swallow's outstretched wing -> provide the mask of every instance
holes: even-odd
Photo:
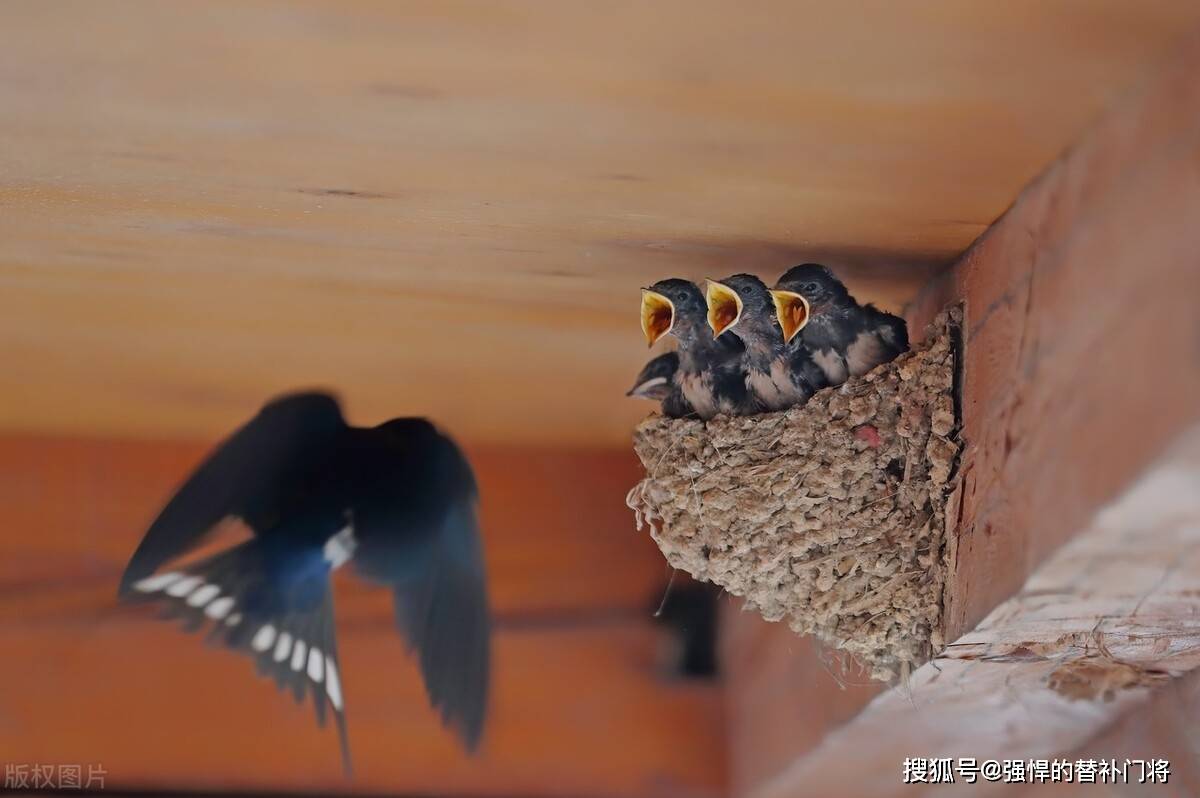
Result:
[[[323,455],[346,428],[336,399],[325,393],[302,393],[284,396],[270,403],[219,446],[185,482],[155,520],[136,549],[122,576],[118,593],[126,596],[137,581],[144,579],[169,560],[197,546],[212,527],[226,517],[237,516],[256,530],[272,522],[287,499],[303,488],[306,475],[323,462]]]
[[[489,694],[491,621],[487,597],[484,558],[476,512],[477,493],[469,464],[451,440],[435,432],[432,441],[424,430],[412,440],[395,439],[396,467],[390,470],[395,479],[420,480],[419,489],[402,491],[367,490],[354,508],[354,522],[359,548],[354,560],[360,573],[371,580],[389,585],[393,591],[396,623],[409,648],[417,656],[430,703],[438,710],[444,723],[456,731],[470,751],[476,748],[482,734]],[[414,467],[412,451],[420,451],[421,468]]]

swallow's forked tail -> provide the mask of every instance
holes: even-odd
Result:
[[[327,701],[332,708],[339,735],[344,769],[348,777],[352,771],[335,637],[332,598],[327,568],[320,570],[282,590],[269,575],[279,569],[269,567],[267,549],[256,538],[200,561],[137,581],[121,594],[122,601],[155,603],[162,607],[164,619],[182,619],[184,631],[194,632],[209,624],[208,640],[254,657],[259,674],[272,676],[280,690],[289,688],[299,704],[311,693],[318,725],[324,727]]]

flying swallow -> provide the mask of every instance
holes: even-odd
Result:
[[[667,352],[650,360],[638,375],[633,386],[625,395],[660,402],[663,413],[669,417],[678,418],[694,415],[694,411],[683,396],[680,387],[674,380],[679,364],[679,357],[677,352]]]
[[[777,320],[772,294],[760,278],[747,274],[737,274],[719,281],[709,280],[706,285],[707,319],[715,337],[736,336],[745,345],[744,364],[748,389],[767,411],[782,410],[805,401],[828,382],[823,372],[813,361],[808,350],[802,346],[791,346],[786,343]]]
[[[811,351],[814,360],[832,385],[842,384],[849,376],[860,376],[878,365],[889,361],[908,349],[908,334],[904,320],[870,305],[860,306],[827,267],[815,264],[805,264],[792,268],[781,277],[772,293],[781,330],[787,342],[796,340]]]
[[[714,338],[707,328],[705,298],[700,289],[689,281],[674,278],[657,282],[642,292],[641,317],[642,329],[650,346],[666,334],[674,335],[679,340],[679,364],[673,380],[683,397],[699,417],[706,420],[719,414],[747,415],[762,411],[761,406],[747,388],[742,361],[746,346],[733,336]]]
[[[339,732],[344,768],[351,771],[342,676],[335,638],[331,573],[349,562],[364,580],[391,588],[397,628],[418,660],[430,703],[470,750],[477,748],[485,719],[489,682],[490,621],[482,550],[476,515],[477,490],[470,464],[452,440],[422,418],[399,418],[369,429],[346,425],[336,399],[324,393],[298,393],[275,399],[219,446],[186,481],[148,529],[121,577],[119,596],[124,601],[156,602],[168,617],[182,618],[189,632],[208,624],[211,638],[255,660],[259,671],[292,691],[298,703],[311,695],[319,726],[330,707]],[[254,533],[251,539],[198,562],[159,569],[199,544],[210,529],[230,516],[242,520]]]

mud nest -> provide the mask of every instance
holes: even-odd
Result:
[[[640,530],[645,523],[670,564],[741,597],[769,621],[786,620],[796,633],[809,634],[857,658],[876,679],[893,682],[945,645],[940,632],[946,567],[944,560],[945,510],[959,451],[955,400],[955,360],[961,311],[956,308],[943,312],[928,330],[923,344],[864,376],[816,394],[806,405],[783,412],[746,417],[718,417],[707,422],[651,416],[637,427],[633,442],[647,474],[627,497]]]

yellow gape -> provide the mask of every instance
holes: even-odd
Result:
[[[715,338],[737,324],[743,311],[743,303],[737,292],[720,282],[708,280],[706,286],[707,319]]]
[[[641,325],[649,347],[659,339],[670,332],[674,325],[675,311],[674,304],[665,296],[649,289],[643,289],[641,307]]]
[[[794,292],[779,290],[771,291],[776,310],[777,319],[784,337],[785,342],[790,342],[804,327],[808,323],[810,316],[810,307],[808,301],[801,295]]]

